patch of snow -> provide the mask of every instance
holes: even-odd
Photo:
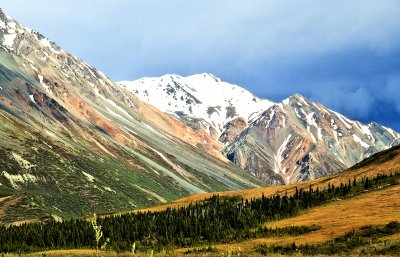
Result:
[[[34,103],[36,104],[36,103],[34,99],[34,95],[29,95],[30,100]]]
[[[18,25],[13,21],[12,21],[8,23],[8,27],[14,30],[16,29],[16,25]]]
[[[331,118],[330,122],[331,120],[331,127],[335,130],[339,129],[338,128],[337,123],[336,125],[334,119]]]
[[[45,88],[46,91],[49,91],[49,87],[43,82],[43,76],[42,75],[38,75],[39,80],[41,85]]]
[[[318,126],[317,128],[318,132],[318,139],[321,140],[323,139],[322,130],[322,128]]]
[[[98,87],[96,87],[98,86],[92,83],[93,82],[88,81],[87,83],[93,88],[94,92],[97,97],[101,97],[103,99],[107,100],[109,103],[115,107],[118,106],[111,100],[110,100],[111,102],[108,101],[108,99],[107,99],[102,95],[101,95]]]
[[[317,141],[315,137],[312,133],[310,127],[311,126],[307,126],[307,130],[312,139],[315,144]]]
[[[319,110],[322,112],[323,111],[323,107],[322,109],[319,104],[313,102],[312,104]]]
[[[311,131],[310,126],[313,126],[317,128],[317,136],[319,140],[322,140],[322,128],[318,126],[318,125],[315,118],[315,113],[313,112],[310,113],[306,115],[307,124],[309,124],[309,126],[307,126],[307,131],[311,134],[314,141],[315,143],[316,141],[315,136],[313,135]]]
[[[281,116],[282,118],[283,127],[286,127],[286,117],[283,115]]]
[[[38,71],[38,70],[33,64],[29,63],[32,69],[36,71]]]
[[[294,108],[295,113],[298,118],[301,119],[302,119],[302,118],[299,113],[297,108]]]
[[[280,170],[281,170],[281,165],[283,160],[284,160],[282,156],[284,151],[287,149],[287,146],[291,137],[292,137],[292,134],[289,134],[285,139],[282,144],[278,149],[277,152],[277,156],[276,154],[275,159],[277,163]]]
[[[367,148],[368,148],[371,146],[369,145],[363,141],[355,134],[353,134],[353,138],[355,142],[359,143],[362,147]]]
[[[302,103],[304,103],[304,105],[309,106],[309,105],[301,95],[299,98]],[[299,101],[299,103],[300,103],[300,102]]]
[[[333,130],[334,137],[336,142],[340,142],[338,140],[338,132],[335,130]]]
[[[353,128],[352,127],[352,121],[351,121],[342,115],[336,112],[334,112],[336,115],[345,126],[349,129]]]
[[[394,139],[396,139],[400,138],[399,134],[390,128],[382,126]]]
[[[336,142],[338,142],[338,133],[337,131],[338,127],[334,120],[334,119],[331,118],[331,126],[333,130],[334,137]]]
[[[99,71],[97,72],[105,79],[107,79],[107,77],[103,72]]]
[[[58,54],[61,52],[56,50],[52,47],[52,46],[51,42],[46,38],[44,38],[38,41],[45,47],[50,49],[51,51],[52,52],[56,54]]]
[[[271,109],[271,113],[269,113],[269,118],[266,122],[266,123],[265,127],[268,128],[270,123],[274,117],[275,115],[275,110],[273,109]]]
[[[284,105],[289,105],[290,101],[289,98],[284,99],[282,102]]]
[[[363,133],[365,135],[370,139],[372,143],[376,143],[374,142],[376,141],[369,128],[369,127],[358,122],[356,122],[356,123]]]
[[[3,35],[4,39],[3,44],[4,45],[10,48],[13,46],[15,38],[16,38],[17,34],[16,33],[13,33],[9,34],[5,34]]]
[[[44,38],[40,40],[40,42],[43,46],[48,47],[50,48],[51,46],[51,44],[49,40],[45,38]]]
[[[344,161],[344,160],[341,159],[343,158],[338,158],[339,161],[346,166],[347,166]],[[335,154],[337,155],[336,151]]]

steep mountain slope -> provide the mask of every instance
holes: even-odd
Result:
[[[158,78],[145,78],[130,82],[124,81],[120,83],[143,100],[194,127],[202,127],[224,147],[223,153],[230,160],[253,175],[273,185],[290,183],[312,179],[337,172],[351,166],[374,153],[384,150],[399,142],[400,135],[396,132],[375,123],[365,125],[347,118],[317,103],[312,102],[297,94],[292,96],[280,103],[274,103],[268,100],[261,100],[238,86],[227,83],[210,74],[200,74],[187,77],[182,77],[175,75],[168,75]]]
[[[80,59],[69,54],[37,32],[20,25],[0,11],[0,123],[0,184],[0,223],[9,223],[30,220],[78,217],[95,212],[107,212],[147,206],[172,200],[190,193],[255,187],[264,184],[231,164],[220,154],[221,146],[202,130],[195,130],[138,99],[132,94]]]
[[[272,184],[283,184],[312,179],[331,174],[349,167],[377,152],[384,150],[396,143],[400,135],[394,131],[374,123],[366,125],[359,122],[350,120],[343,116],[317,103],[312,102],[297,94],[285,99],[282,103],[273,105],[248,126],[224,151],[228,158],[243,168],[254,173],[258,177],[262,178]]]

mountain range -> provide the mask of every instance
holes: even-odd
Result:
[[[368,156],[398,143],[400,134],[375,123],[365,125],[349,119],[299,95],[294,95],[280,103],[260,99],[241,87],[227,83],[211,74],[202,74],[186,77],[167,75],[160,78],[144,78],[136,81],[116,83],[95,68],[67,52],[38,32],[21,25],[0,10],[0,158],[0,223],[6,224],[81,217],[94,212],[103,213],[140,208],[168,202],[189,194],[251,188],[269,185],[291,183],[323,176],[353,165]]]
[[[345,169],[376,153],[399,143],[400,136],[397,132],[373,122],[366,124],[351,120],[338,113],[333,111],[318,103],[313,102],[298,94],[293,95],[279,103],[275,103],[269,100],[258,98],[242,87],[224,82],[219,78],[211,74],[204,73],[187,77],[175,75],[167,75],[157,78],[144,78],[134,81],[121,81],[120,84],[143,100],[193,128],[202,129],[212,138],[223,147],[223,153],[228,159],[254,176],[272,185],[292,183],[316,178]]]

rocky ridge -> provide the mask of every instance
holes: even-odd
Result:
[[[212,74],[200,74],[187,77],[173,75],[166,75],[159,78],[145,78],[129,82],[118,82],[143,100],[153,105],[163,111],[193,127],[202,127],[224,147],[223,153],[228,159],[254,176],[262,179],[269,184],[283,184],[312,179],[333,173],[349,167],[374,153],[384,150],[398,143],[400,136],[397,132],[373,122],[366,125],[349,119],[329,109],[318,103],[311,102],[301,95],[296,94],[279,103],[259,98],[239,86],[226,83]]]

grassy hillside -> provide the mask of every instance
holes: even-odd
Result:
[[[254,239],[236,244],[225,244],[215,245],[216,249],[223,250],[229,249],[233,251],[239,248],[250,251],[256,245],[263,244],[274,245],[278,244],[289,245],[294,242],[297,244],[312,244],[324,242],[345,234],[347,232],[359,229],[365,226],[373,225],[374,226],[387,224],[392,221],[396,221],[400,222],[400,185],[364,193],[349,199],[338,200],[325,205],[308,210],[295,217],[267,223],[264,226],[271,228],[291,226],[310,226],[317,225],[319,229],[303,235]],[[388,239],[399,239],[400,233]]]

